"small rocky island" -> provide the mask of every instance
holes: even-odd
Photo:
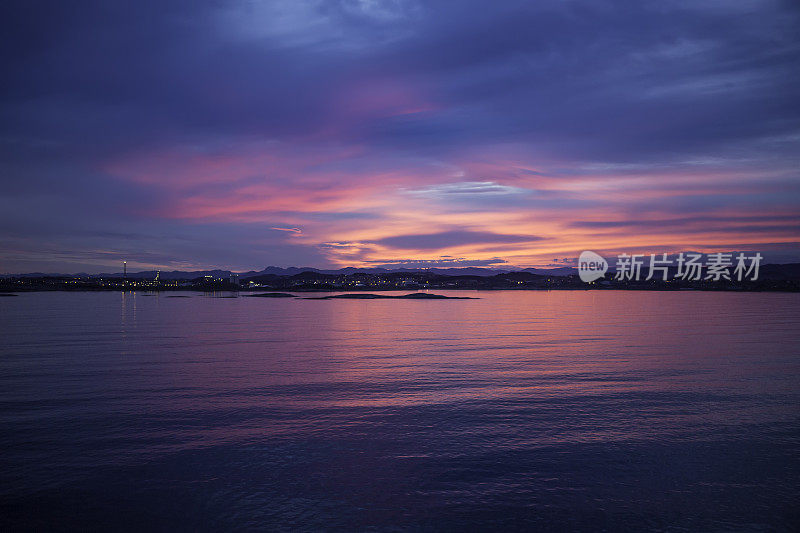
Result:
[[[472,297],[457,297],[426,293],[413,293],[401,295],[378,294],[368,293],[351,293],[312,297],[301,297],[294,294],[278,292],[268,292],[245,295],[248,297],[273,298],[295,298],[311,300],[350,299],[403,299],[426,300],[457,299],[479,299]]]
[[[402,295],[373,294],[371,293],[349,293],[317,297],[307,297],[302,299],[320,300],[339,299],[403,299],[426,300],[455,299],[479,299],[472,297],[457,297],[426,293],[414,293]]]

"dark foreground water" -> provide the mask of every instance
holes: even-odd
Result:
[[[410,301],[326,301],[208,297],[177,298],[139,293],[35,293],[0,299],[0,529],[151,530],[366,530],[475,531],[524,530],[790,531],[800,525],[800,294],[511,291],[474,293],[480,300]]]

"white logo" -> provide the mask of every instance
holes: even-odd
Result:
[[[589,251],[584,251],[579,255],[578,266],[578,273],[581,280],[588,283],[596,280],[602,277],[608,271],[608,264],[604,258],[595,252]]]

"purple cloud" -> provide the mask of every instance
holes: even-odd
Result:
[[[541,240],[541,237],[530,235],[499,234],[488,232],[460,230],[453,230],[427,234],[418,234],[400,235],[389,237],[375,241],[378,244],[395,249],[424,250],[440,249],[467,245],[482,244],[496,244],[527,243]]]

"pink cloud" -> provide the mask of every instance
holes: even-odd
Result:
[[[799,241],[797,213],[784,191],[789,185],[776,174],[754,175],[746,170],[689,166],[685,168],[620,168],[574,164],[532,155],[525,157],[505,146],[433,161],[399,153],[366,153],[362,146],[319,142],[293,144],[257,143],[202,149],[183,147],[138,154],[107,162],[102,169],[117,178],[152,188],[165,202],[142,210],[142,217],[175,219],[191,223],[263,223],[265,230],[280,231],[293,241],[321,248],[335,264],[356,264],[431,257],[431,252],[485,261],[498,257],[521,266],[546,264],[554,257],[574,255],[585,249],[638,250],[649,253],[716,247],[735,242],[764,243]],[[400,109],[415,98],[390,86],[363,100],[354,97],[353,108],[365,113]],[[511,243],[501,238],[479,241],[439,239],[434,251],[429,244],[415,248],[413,236],[428,235],[529,235],[538,237]],[[748,199],[758,195],[770,196],[768,210]],[[398,242],[409,243],[400,250],[389,245]]]

